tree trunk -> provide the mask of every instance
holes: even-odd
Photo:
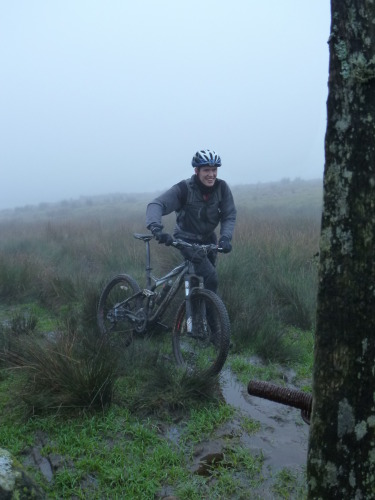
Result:
[[[331,0],[331,16],[329,90],[327,105],[328,119],[325,144],[324,199],[320,248],[320,271],[313,381],[313,406],[308,455],[308,499],[375,499],[375,0]]]

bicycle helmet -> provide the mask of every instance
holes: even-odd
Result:
[[[220,167],[221,165],[221,158],[215,151],[207,149],[203,150],[197,151],[192,160],[192,167],[211,166]]]

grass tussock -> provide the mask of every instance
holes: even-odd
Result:
[[[161,341],[158,337],[145,339],[140,336],[135,336],[130,344],[112,343],[109,339],[99,337],[96,331],[83,329],[67,316],[65,323],[61,325],[66,329],[50,333],[47,337],[36,333],[32,335],[19,334],[13,337],[7,337],[12,340],[2,345],[0,356],[2,363],[8,370],[17,375],[12,391],[15,400],[20,400],[27,410],[28,415],[84,412],[108,408],[114,401],[117,405],[127,407],[134,413],[141,416],[150,415],[164,416],[189,409],[204,402],[217,402],[220,398],[218,379],[214,377],[201,378],[177,369],[171,356],[169,342]]]
[[[33,312],[29,313],[23,313],[17,312],[12,315],[7,323],[3,329],[3,334],[5,335],[18,337],[22,335],[30,335],[34,333],[38,325],[38,318]]]
[[[159,359],[156,364],[148,371],[145,381],[134,395],[132,407],[137,414],[146,415],[152,414],[160,416],[180,411],[186,411],[200,403],[218,402],[221,396],[217,377],[207,377],[203,379],[200,377],[189,374],[185,371],[176,369],[171,363],[167,364]]]
[[[109,350],[104,343],[93,335],[79,339],[74,332],[55,333],[51,338],[40,338],[28,336],[20,336],[12,341],[8,349],[3,350],[1,357],[8,367],[20,375],[14,396],[22,401],[28,409],[29,414],[53,413],[103,409],[111,404],[114,384],[116,379],[116,360],[113,352]]]

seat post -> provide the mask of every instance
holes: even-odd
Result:
[[[152,283],[151,276],[152,267],[151,266],[151,258],[150,245],[150,241],[148,240],[145,241],[146,247],[146,285],[149,290],[150,288]]]

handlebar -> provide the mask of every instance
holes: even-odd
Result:
[[[172,242],[172,246],[179,248],[183,247],[188,248],[202,249],[206,252],[213,250],[214,251],[222,252],[222,248],[220,246],[219,248],[217,244],[208,244],[190,243],[186,242],[183,240],[177,239]]]
[[[172,241],[171,245],[178,249],[183,247],[188,248],[203,249],[206,253],[211,250],[214,251],[223,252],[223,249],[216,244],[209,244],[189,243],[181,239],[177,239]],[[151,234],[144,234],[134,233],[133,236],[137,239],[142,240],[146,242],[150,241],[151,239],[155,239],[155,236]]]

